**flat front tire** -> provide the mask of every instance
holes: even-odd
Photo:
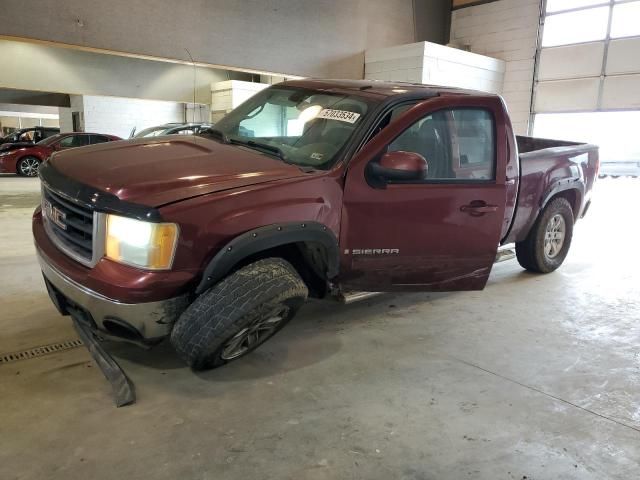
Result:
[[[559,197],[551,201],[542,211],[528,235],[524,241],[516,243],[516,253],[518,261],[522,267],[530,271],[540,273],[549,273],[560,267],[567,255],[571,244],[574,221],[573,211],[570,204],[565,198]]]
[[[277,333],[296,313],[308,296],[308,289],[292,265],[280,258],[268,258],[242,267],[199,296],[176,321],[171,334],[171,342],[180,357],[194,370],[204,370],[218,367],[249,353]]]

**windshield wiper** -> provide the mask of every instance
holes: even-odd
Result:
[[[253,148],[257,150],[265,151],[272,154],[276,156],[285,162],[288,163],[285,153],[278,147],[271,145],[251,140],[244,142],[236,140],[232,140],[233,143],[235,143]]]
[[[200,130],[201,131],[197,134],[199,135],[203,135],[204,134],[209,136],[216,137],[223,143],[226,144],[230,143],[230,140],[228,136],[222,131],[213,127],[207,127],[207,128]]]

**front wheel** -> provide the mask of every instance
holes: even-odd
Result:
[[[18,161],[16,170],[19,175],[29,177],[33,177],[37,176],[40,163],[40,161],[38,158],[31,156],[26,156]]]
[[[307,298],[308,292],[307,287],[291,264],[280,258],[268,258],[245,266],[227,277],[198,297],[176,321],[171,334],[171,343],[181,358],[194,370],[205,370],[217,367],[248,354],[275,334],[292,318]]]
[[[541,273],[549,273],[555,270],[562,264],[568,253],[571,244],[574,221],[573,211],[568,201],[560,197],[551,201],[541,213],[525,240],[516,244],[516,255],[521,266],[530,271]]]

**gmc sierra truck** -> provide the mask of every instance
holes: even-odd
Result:
[[[308,297],[347,297],[354,292],[483,290],[501,246],[514,245],[518,261],[528,271],[547,273],[559,268],[569,251],[575,221],[585,215],[598,168],[598,148],[591,145],[514,136],[505,104],[498,95],[433,86],[365,81],[301,80],[281,83],[259,92],[198,137],[170,136],[137,139],[56,153],[40,167],[42,204],[33,215],[33,234],[47,289],[60,314],[69,315],[96,358],[112,361],[100,346],[99,339],[120,339],[148,347],[168,337],[176,351],[192,369],[214,368],[247,354],[279,331],[295,314]]]

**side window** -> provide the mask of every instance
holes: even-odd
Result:
[[[91,138],[91,144],[95,144],[109,142],[110,140],[108,137],[100,135],[92,135]]]
[[[464,180],[471,181],[485,181],[495,179],[495,130],[492,114],[485,109],[471,108],[461,108],[435,112],[419,120],[406,130],[389,145],[388,151],[406,151],[418,153],[426,159],[428,164],[427,180],[452,181]]]
[[[457,178],[488,180],[495,179],[495,138],[493,117],[489,111],[482,109],[461,109],[452,111],[454,130],[452,140],[454,151],[454,155],[460,162],[454,166]]]
[[[75,137],[71,136],[68,136],[59,141],[58,146],[61,148],[68,148],[72,147],[73,139]]]
[[[89,144],[89,135],[71,135],[64,138],[60,141],[59,146],[62,148],[70,148],[84,146]]]

